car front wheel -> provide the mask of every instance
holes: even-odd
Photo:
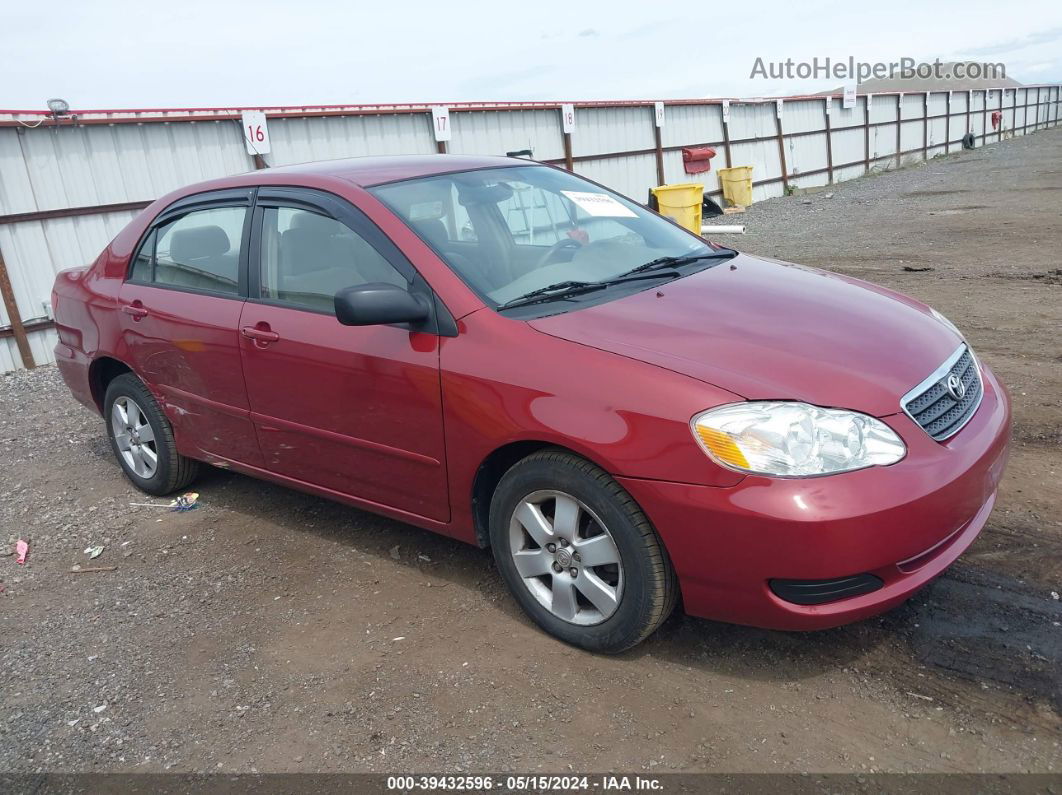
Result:
[[[636,645],[653,632],[671,613],[677,597],[677,583],[665,549],[645,515],[626,491],[603,470],[583,459],[562,450],[545,450],[521,460],[504,475],[491,501],[490,530],[493,552],[503,578],[524,610],[539,626],[564,641],[592,651],[617,653]]]
[[[154,397],[142,382],[133,375],[128,373],[117,377],[109,384],[104,400],[105,418],[112,449],[127,477],[141,490],[156,496],[166,495],[191,483],[198,471],[198,462],[180,455],[177,451],[171,426]]]

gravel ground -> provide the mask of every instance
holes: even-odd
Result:
[[[28,566],[0,556],[0,660],[7,675],[0,701],[0,771],[570,771],[1059,771],[1062,721],[1062,444],[1062,272],[1058,258],[1062,224],[1062,130],[1054,130],[809,194],[764,202],[742,216],[751,234],[726,241],[753,253],[826,267],[901,289],[935,305],[967,332],[975,348],[1011,388],[1015,403],[1015,446],[997,509],[979,540],[957,565],[904,606],[882,617],[844,628],[804,635],[768,632],[675,616],[644,646],[615,658],[586,655],[543,636],[518,612],[484,552],[408,526],[218,470],[207,470],[197,484],[202,507],[186,514],[129,504],[152,501],[129,486],[110,454],[101,420],[75,404],[52,366],[0,377],[0,542],[30,539]],[[70,573],[74,564],[117,567],[101,573]],[[98,544],[106,549],[91,564],[84,550]]]

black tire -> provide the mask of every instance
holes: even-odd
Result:
[[[108,386],[104,400],[104,420],[111,446],[116,458],[130,481],[144,492],[157,496],[164,496],[189,485],[198,474],[198,462],[181,455],[177,451],[171,426],[152,394],[136,376],[127,373],[114,378]],[[133,400],[148,421],[154,436],[154,447],[157,457],[157,467],[150,477],[141,476],[131,468],[121,453],[112,423],[112,412],[116,401],[123,397]]]
[[[631,496],[607,473],[595,465],[569,452],[554,449],[540,451],[518,462],[502,478],[491,500],[489,525],[492,550],[503,579],[524,611],[544,630],[566,642],[594,652],[619,653],[636,645],[653,633],[674,609],[678,594],[677,580],[664,546],[647,518]],[[608,529],[618,549],[623,569],[624,585],[615,612],[600,623],[589,625],[571,623],[555,615],[535,598],[525,585],[512,558],[509,528],[514,512],[524,499],[535,492],[545,490],[563,491],[588,507]]]

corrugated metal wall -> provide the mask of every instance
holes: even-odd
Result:
[[[755,201],[783,194],[786,186],[804,188],[860,177],[868,168],[880,169],[956,150],[967,129],[985,144],[1059,121],[1060,86],[1034,88],[858,96],[855,107],[844,109],[839,97],[784,98],[780,120],[775,100],[731,100],[726,124],[721,101],[666,103],[658,149],[653,103],[583,103],[576,106],[576,127],[569,139],[573,170],[641,202],[660,180],[659,161],[665,182],[702,182],[709,193],[720,190],[717,169],[726,166],[727,148],[732,165],[753,167]],[[86,111],[76,123],[55,124],[38,116],[0,111],[0,249],[23,323],[47,319],[51,284],[58,269],[90,263],[136,211],[112,206],[152,200],[181,185],[254,169],[255,162],[245,151],[238,110],[208,111]],[[271,150],[266,159],[270,166],[374,154],[429,153],[437,151],[429,107],[351,107],[347,109],[267,109]],[[448,152],[497,154],[531,148],[536,159],[564,164],[568,156],[557,103],[450,107],[452,134]],[[681,147],[712,144],[718,152],[711,171],[693,177],[684,172]],[[9,331],[10,319],[0,305],[0,372],[21,366],[19,351]],[[30,350],[36,363],[52,362],[53,331],[45,328],[29,333]],[[991,112],[1002,111],[1000,130],[992,128]],[[94,208],[91,213],[64,217],[65,210]],[[40,217],[52,210],[60,217]]]

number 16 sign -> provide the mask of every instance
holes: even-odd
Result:
[[[270,143],[265,114],[261,111],[244,111],[242,115],[242,131],[248,155],[265,154],[270,153]]]

